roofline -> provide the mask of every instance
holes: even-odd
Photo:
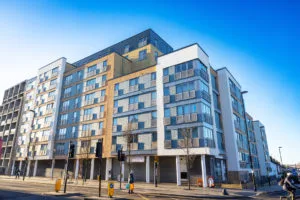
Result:
[[[232,74],[228,69],[227,67],[223,67],[221,68],[216,70],[217,72],[222,70],[226,70],[231,76],[235,81],[236,82],[237,82],[241,89],[242,87],[240,84]]]
[[[37,70],[40,70],[55,62],[61,59],[67,59],[65,57],[61,57],[51,62],[46,65],[45,65],[42,67]]]
[[[99,50],[94,53],[84,57],[84,58],[81,59],[75,62],[72,63],[74,64],[84,59],[94,55],[98,53],[99,52],[112,47],[113,46],[117,45],[125,41],[135,37],[138,35],[148,31],[152,32],[151,31],[154,33],[167,44],[170,46],[168,47],[171,47],[173,51],[173,47],[159,36],[157,33],[150,28],[147,29],[134,35],[122,40],[122,41],[116,43],[104,48],[104,49]],[[112,51],[111,53],[113,53]],[[80,67],[79,65],[78,67]]]
[[[181,50],[192,46],[196,45],[204,52],[207,57],[209,57],[209,56],[202,48],[198,43],[192,43],[192,44],[182,47],[178,49],[172,51],[172,52],[165,54],[163,54],[157,57],[160,57],[165,56],[170,54]]]

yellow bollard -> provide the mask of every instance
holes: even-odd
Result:
[[[61,179],[57,179],[55,185],[55,191],[58,192],[60,191],[61,187]]]
[[[108,197],[111,198],[113,197],[114,193],[114,182],[112,181],[108,181]]]

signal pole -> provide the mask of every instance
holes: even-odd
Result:
[[[96,157],[98,157],[100,162],[99,165],[99,198],[101,195],[101,171],[102,155],[102,141],[104,140],[100,139],[99,139],[96,145]]]
[[[70,141],[68,151],[67,157],[66,168],[65,173],[66,171],[65,176],[64,189],[64,193],[66,193],[67,186],[68,170],[69,158],[73,158],[74,157],[75,149],[75,145],[71,142],[73,141]]]

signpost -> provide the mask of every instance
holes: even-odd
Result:
[[[96,145],[96,157],[98,157],[100,162],[99,165],[99,177],[98,175],[99,181],[99,198],[101,195],[101,165],[102,161],[101,163],[102,159],[102,139],[99,139]]]
[[[157,184],[158,180],[157,182],[158,176],[158,163],[159,159],[158,161],[158,156],[155,156],[154,161],[154,170],[155,178],[154,176],[155,180],[155,187],[157,187]]]

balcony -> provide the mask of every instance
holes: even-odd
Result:
[[[138,84],[134,85],[129,87],[129,92],[133,92],[138,91]]]
[[[12,146],[13,142],[14,141],[8,141],[7,144],[7,146]]]
[[[12,119],[11,118],[6,120],[6,124],[8,124],[12,122]]]
[[[49,96],[47,99],[48,102],[53,101],[55,100],[55,96]]]
[[[156,99],[152,99],[151,102],[151,106],[156,106]]]
[[[96,134],[96,130],[83,130],[80,135],[80,137],[89,137],[97,135]]]
[[[171,118],[169,117],[165,117],[164,120],[164,125],[170,125],[171,123]]]
[[[49,90],[53,89],[57,87],[57,84],[53,84],[49,86]]]
[[[87,72],[86,77],[87,78],[95,75],[99,73],[96,73],[99,71],[95,69],[96,70],[93,70],[89,72]]]
[[[157,127],[157,119],[152,119],[151,122],[151,127]]]
[[[130,111],[135,110],[139,109],[138,108],[138,103],[133,103],[135,104],[129,104],[128,110]]]
[[[211,102],[210,94],[207,92],[203,90],[200,92],[201,98],[202,98],[206,100],[207,102]]]
[[[14,117],[12,120],[12,122],[17,122],[18,118],[19,117]]]
[[[58,76],[58,71],[55,72],[54,71],[51,75],[51,78],[53,78],[57,76]]]
[[[47,154],[47,150],[40,150],[39,155],[40,156],[46,156]]]
[[[233,103],[232,102],[232,107],[235,112],[239,113],[238,106],[237,104]]]
[[[43,128],[45,128],[50,127],[52,123],[50,122],[45,122]]]
[[[46,141],[50,140],[49,139],[49,136],[42,136],[40,140],[41,142]]]
[[[9,158],[11,153],[6,153],[5,156],[5,158]]]
[[[165,105],[166,103],[170,103],[170,96],[164,96],[164,101]]]
[[[45,114],[52,114],[53,112],[53,108],[49,108],[51,109],[46,109]]]
[[[201,69],[200,72],[200,77],[203,78],[207,83],[209,80],[208,73],[205,71]]]
[[[95,89],[99,87],[99,84],[95,84],[87,86],[84,88],[84,92],[90,91]]]
[[[205,122],[212,125],[213,123],[212,116],[208,114],[204,113],[203,112],[200,116],[200,120],[201,122]]]
[[[151,87],[156,86],[156,80],[151,80]]]
[[[106,98],[106,96],[100,96],[99,100],[100,102],[104,102]]]
[[[165,76],[163,76],[163,83],[168,83],[170,80],[169,75]]]

